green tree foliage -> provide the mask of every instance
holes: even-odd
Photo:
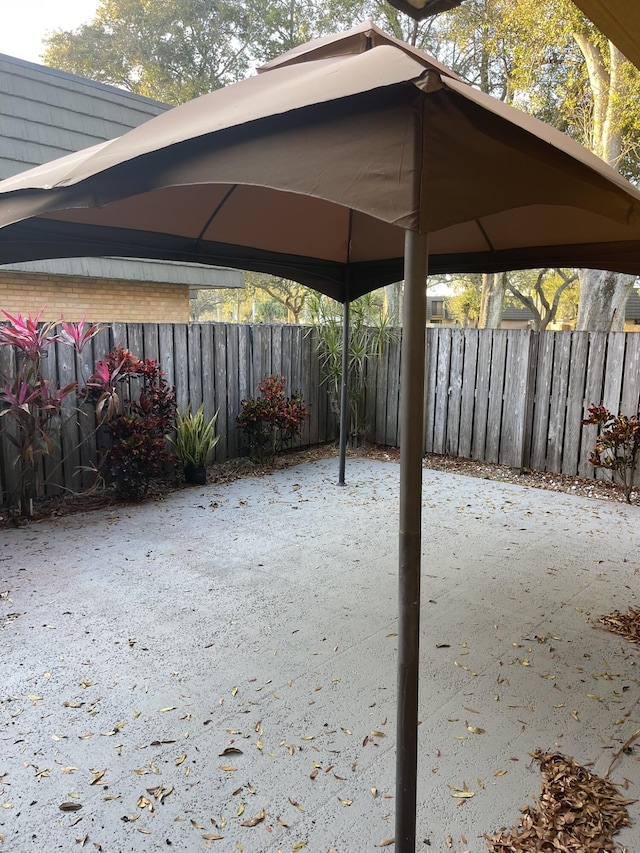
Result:
[[[305,321],[307,300],[314,293],[309,288],[287,279],[259,273],[245,272],[245,289],[217,288],[198,291],[195,299],[191,300],[190,317],[193,322],[207,321],[249,323],[287,323],[298,324]]]
[[[270,306],[270,310],[273,314],[278,315],[286,322],[297,324],[301,322],[301,318],[307,301],[312,293],[310,289],[293,281],[279,277],[258,273],[245,273],[245,279],[250,288],[254,290],[254,300],[257,294],[261,297],[262,303]]]
[[[252,57],[250,48],[257,31],[254,15],[245,5],[228,0],[152,0],[102,0],[92,21],[73,31],[56,31],[46,41],[45,61],[48,65],[172,104],[178,104],[242,78],[248,73]]]

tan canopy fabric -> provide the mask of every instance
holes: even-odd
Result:
[[[404,229],[430,234],[430,271],[492,271],[545,265],[586,266],[640,273],[640,193],[604,163],[559,132],[467,85],[430,57],[390,37],[368,22],[343,35],[311,43],[273,63],[266,72],[171,110],[115,140],[0,182],[0,263],[52,257],[117,255],[199,262],[272,272],[302,282],[339,299],[350,298],[403,277]]]

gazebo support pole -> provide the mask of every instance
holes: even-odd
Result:
[[[403,330],[401,360],[400,423],[400,479],[398,673],[396,769],[396,808],[395,853],[415,853],[416,821],[418,699],[419,675],[421,529],[425,353],[426,299],[426,281],[428,257],[428,235],[405,231],[405,282]]]
[[[349,358],[350,326],[350,299],[347,291],[345,298],[343,309],[342,361],[340,413],[339,456],[339,477],[338,484],[344,487],[345,481],[346,450],[348,429],[348,380]]]

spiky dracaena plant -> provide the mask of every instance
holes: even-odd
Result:
[[[351,446],[359,446],[364,436],[366,427],[364,414],[367,366],[379,359],[390,342],[396,339],[397,332],[388,325],[388,317],[377,297],[372,294],[367,294],[351,303],[349,315],[348,388],[349,419],[347,433]],[[318,295],[310,301],[311,316],[318,335],[317,347],[321,365],[322,380],[327,389],[332,410],[339,421],[342,376],[343,322],[342,305],[326,297]]]

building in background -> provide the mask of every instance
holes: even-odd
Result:
[[[79,319],[84,315],[92,322],[189,322],[189,294],[212,287],[244,287],[241,271],[181,263],[118,258],[75,258],[31,262],[0,266],[0,307],[9,312],[33,315],[45,304],[45,318],[58,319],[62,313],[69,320]],[[169,109],[167,105],[112,87],[43,66],[0,54],[0,180],[30,168],[120,135]]]

